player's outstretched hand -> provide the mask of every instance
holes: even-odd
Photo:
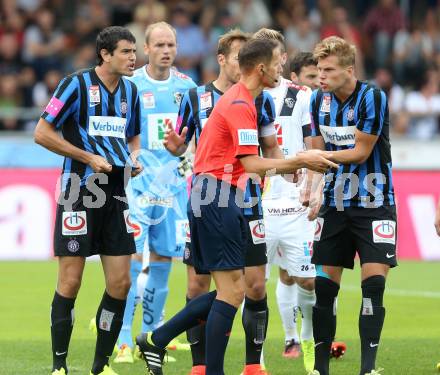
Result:
[[[99,155],[92,155],[89,162],[90,167],[92,168],[95,173],[110,172],[111,172],[112,168],[112,165],[103,157]]]
[[[163,143],[164,147],[172,154],[177,156],[181,155],[182,147],[185,143],[186,134],[188,130],[187,126],[183,129],[181,135],[177,134],[171,122],[167,123]]]
[[[324,151],[320,150],[313,149],[313,150],[302,151],[297,154],[297,156],[302,162],[304,167],[311,170],[322,173],[326,172],[330,168],[338,168],[338,164],[331,161],[332,154]]]

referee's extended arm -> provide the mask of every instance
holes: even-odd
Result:
[[[246,155],[240,156],[240,161],[247,173],[255,173],[262,177],[275,174],[292,173],[298,169],[303,168],[311,169],[319,172],[323,172],[330,168],[338,168],[338,165],[329,160],[331,155],[324,156],[325,152],[318,150],[311,150],[306,152],[302,152],[291,158],[285,159],[272,159],[262,158],[256,155]]]
[[[44,119],[40,118],[37,124],[34,134],[34,140],[36,143],[57,154],[71,158],[83,163],[90,165],[95,172],[111,172],[112,167],[105,158],[102,157],[83,150],[75,146],[60,136],[55,130],[54,126]]]

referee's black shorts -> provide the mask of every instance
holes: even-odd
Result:
[[[120,169],[108,174],[108,184],[101,184],[95,181],[95,185],[101,190],[98,195],[91,192],[92,190],[85,186],[79,187],[79,195],[70,207],[64,204],[58,204],[57,209],[54,233],[54,255],[59,256],[75,256],[86,257],[97,254],[113,256],[128,255],[135,253],[135,246],[133,232],[128,219],[129,212],[125,195],[123,173]],[[72,194],[73,189],[71,188],[62,194]]]
[[[256,216],[244,216],[247,224],[246,228],[248,233],[247,238],[247,242],[245,254],[245,267],[259,266],[267,264],[267,251],[264,232],[264,223],[262,215],[258,215]],[[190,242],[186,242],[183,257],[183,264],[194,267],[193,255],[192,254]],[[195,269],[197,274],[209,274],[209,271],[199,269]]]
[[[386,264],[393,268],[397,265],[396,252],[397,226],[395,206],[381,206],[377,208],[347,207],[339,211],[334,207],[323,206],[318,214],[313,250],[312,263],[319,265],[337,266],[352,269],[354,265],[354,258],[358,253],[361,265],[365,263],[375,263]]]

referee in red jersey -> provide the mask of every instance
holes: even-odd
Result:
[[[244,279],[245,253],[247,234],[242,209],[245,199],[243,191],[250,173],[262,177],[268,173],[290,173],[303,167],[322,172],[337,165],[324,158],[322,151],[305,152],[289,159],[266,159],[258,156],[258,141],[257,118],[254,100],[265,87],[275,87],[282,71],[280,46],[276,41],[252,39],[243,46],[239,53],[239,64],[242,75],[240,81],[229,89],[219,100],[212,112],[201,135],[195,157],[195,177],[191,194],[191,238],[193,246],[194,265],[196,269],[210,271],[217,289],[192,300],[183,309],[164,325],[151,333],[138,336],[137,341],[147,365],[150,374],[162,374],[162,362],[166,346],[172,338],[192,327],[206,322],[206,375],[222,375],[225,351],[236,312],[244,297]]]

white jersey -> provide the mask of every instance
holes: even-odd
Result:
[[[277,139],[281,149],[286,158],[291,157],[296,155],[296,153],[305,149],[304,141],[304,137],[310,135],[310,125],[311,121],[309,108],[311,95],[312,91],[308,87],[296,85],[289,80],[282,78],[278,87],[267,90],[273,98],[275,103],[276,118],[274,123],[277,133]],[[291,183],[281,176],[274,176],[266,181],[263,197],[263,200],[270,199],[277,199],[284,197],[299,198],[300,188],[297,184]]]

